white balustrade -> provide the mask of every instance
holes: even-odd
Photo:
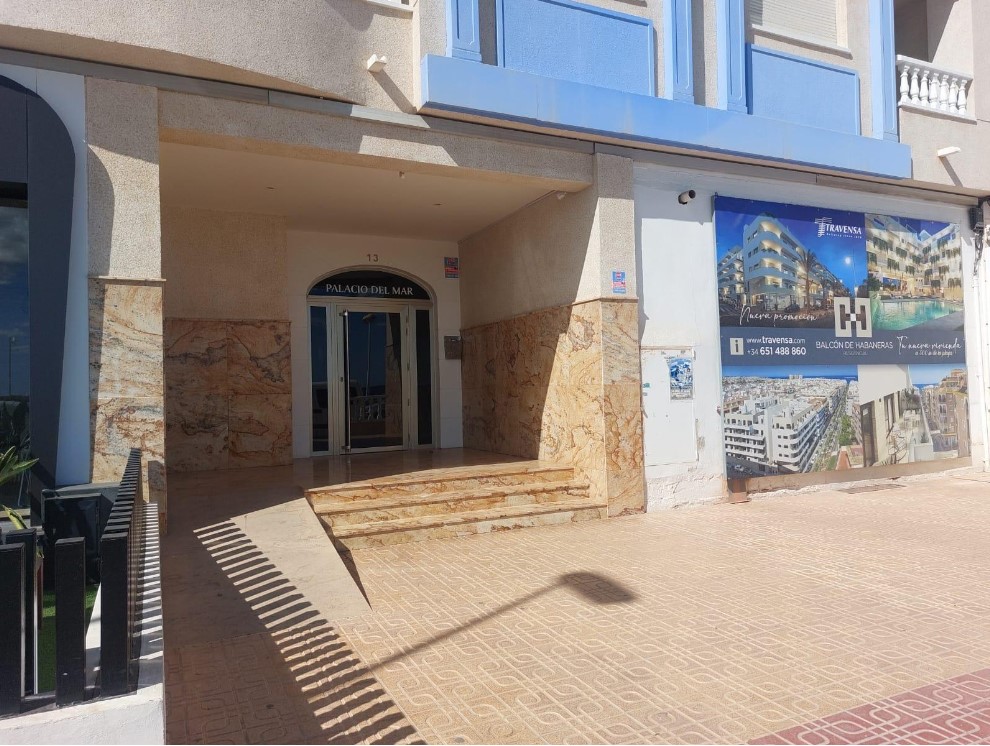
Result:
[[[897,60],[900,105],[914,106],[958,116],[970,117],[967,111],[967,97],[973,76],[940,68],[928,62],[898,55]]]

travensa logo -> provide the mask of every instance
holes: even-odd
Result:
[[[838,224],[834,224],[831,217],[819,217],[814,220],[818,227],[818,237],[820,238],[826,235],[846,235],[854,237],[863,237],[863,228],[860,226],[854,226]]]

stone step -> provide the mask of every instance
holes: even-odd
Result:
[[[569,481],[565,482],[538,482],[526,484],[476,488],[471,490],[441,492],[416,495],[395,495],[379,498],[338,500],[332,495],[308,495],[311,506],[326,526],[331,528],[422,516],[450,514],[501,507],[515,507],[589,498],[589,487],[587,483]]]
[[[415,473],[308,489],[305,494],[312,504],[314,497],[332,496],[336,500],[363,500],[405,495],[420,495],[426,493],[457,492],[481,488],[526,484],[536,482],[565,482],[573,479],[574,472],[572,467],[533,462],[517,462],[513,463],[468,466],[428,470]]]
[[[328,532],[338,548],[345,550],[359,549],[441,538],[463,537],[490,532],[545,525],[554,525],[606,518],[607,508],[587,500],[566,500],[551,503],[513,507],[505,507],[421,517],[397,519],[372,523],[330,528]]]

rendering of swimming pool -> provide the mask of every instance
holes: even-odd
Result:
[[[963,311],[963,303],[936,299],[888,299],[873,302],[872,306],[873,320],[873,327],[877,329],[892,330],[900,330],[908,328],[952,314]]]

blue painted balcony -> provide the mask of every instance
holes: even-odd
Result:
[[[619,143],[719,154],[745,160],[781,162],[811,169],[861,173],[890,178],[911,177],[911,150],[898,141],[893,0],[850,4],[849,15],[835,21],[836,43],[826,43],[764,25],[743,0],[705,0],[697,18],[692,0],[646,1],[617,10],[570,0],[447,0],[447,54],[426,54],[422,60],[422,110]]]

